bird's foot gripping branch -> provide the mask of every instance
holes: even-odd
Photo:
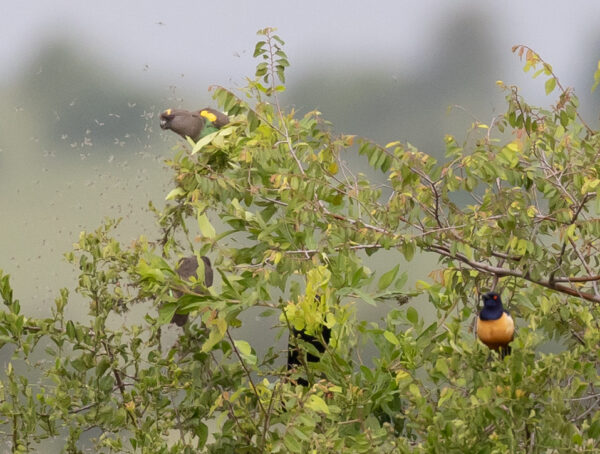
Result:
[[[598,260],[598,134],[580,118],[575,93],[561,85],[551,67],[525,46],[514,49],[525,59],[526,67],[544,75],[548,93],[558,90],[557,103],[547,110],[528,105],[514,86],[498,83],[506,92],[507,112],[487,122],[476,122],[465,144],[447,136],[445,157],[437,159],[399,141],[382,146],[354,136],[335,134],[318,111],[300,115],[284,109],[280,100],[288,61],[280,38],[266,28],[254,51],[259,61],[255,76],[241,93],[215,87],[214,96],[220,110],[203,109],[183,115],[169,108],[161,116],[161,125],[187,139],[168,164],[175,174],[165,207],[155,209],[163,233],[155,242],[141,237],[128,248],[113,239],[111,221],[94,232],[83,233],[68,259],[80,269],[77,291],[89,305],[89,319],[81,323],[68,318],[69,292],[61,291],[50,319],[26,319],[4,273],[0,277],[0,294],[7,309],[0,313],[0,341],[13,352],[0,392],[3,441],[15,451],[31,448],[49,438],[63,439],[66,452],[79,452],[86,443],[82,435],[92,434],[98,449],[126,452],[532,452],[597,450],[600,428],[598,362]],[[406,271],[417,253],[424,264],[422,253],[436,254],[440,264],[420,265],[422,278],[406,291]],[[385,183],[372,183],[349,163],[360,154],[380,173]],[[40,367],[38,376],[20,373],[42,344],[53,359]],[[360,320],[366,306],[381,307],[393,301],[381,323]],[[478,342],[468,327],[478,311],[478,295],[486,293],[477,324]],[[561,341],[553,353],[539,354],[539,347],[547,338]],[[126,316],[135,305],[147,314],[135,323]],[[486,347],[504,349],[511,340],[512,353],[502,357]],[[432,308],[436,319],[425,324],[422,307]],[[381,274],[367,267],[382,255]],[[165,343],[166,329],[176,332],[177,342]],[[430,302],[415,299],[407,306],[409,295],[426,294]],[[521,327],[513,341],[514,322]]]

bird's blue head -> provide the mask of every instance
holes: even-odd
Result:
[[[499,294],[495,292],[489,292],[482,295],[484,306],[482,310],[479,315],[482,320],[494,320],[499,319],[502,315],[504,311],[501,298]]]

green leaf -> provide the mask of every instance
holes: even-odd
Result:
[[[242,355],[249,356],[252,352],[252,350],[250,345],[247,341],[241,340],[235,340],[234,343],[236,347]]]
[[[372,296],[365,292],[359,289],[355,289],[354,292],[364,301],[369,304],[373,306],[377,306],[377,305],[376,301],[372,298]]]
[[[297,439],[293,436],[292,432],[287,432],[283,438],[283,442],[288,451],[294,453],[303,453],[304,451],[303,447]]]
[[[115,380],[113,376],[114,375],[108,374],[110,375],[105,375],[101,377],[100,378],[98,382],[99,382],[99,386],[102,391],[107,392],[108,392],[113,389]]]
[[[409,391],[414,397],[418,399],[422,397],[419,387],[416,384],[412,383],[409,386]]]
[[[403,272],[400,276],[396,282],[395,287],[396,290],[401,290],[404,286],[406,283],[408,279],[408,276],[406,272]]]
[[[106,371],[110,366],[110,362],[108,358],[106,357],[102,357],[98,363],[96,367],[96,376],[99,377],[103,376]]]
[[[75,328],[73,322],[70,320],[68,320],[66,326],[66,331],[67,335],[71,340],[75,339],[76,335]]]
[[[213,321],[214,325],[212,327],[208,338],[202,346],[201,351],[205,353],[213,349],[214,346],[223,339],[227,328],[227,322],[223,319],[220,318]]]
[[[193,425],[194,431],[194,433],[198,439],[197,444],[198,442],[198,448],[202,449],[205,445],[207,440],[209,431],[207,425],[202,422],[195,422],[194,427]]]
[[[418,324],[419,318],[418,313],[416,309],[412,307],[409,307],[406,312],[406,316],[409,321],[414,325]]]
[[[180,187],[177,187],[170,191],[168,194],[165,198],[165,200],[172,200],[184,195],[186,194],[185,190]]]
[[[136,267],[136,271],[140,276],[142,280],[153,280],[157,282],[161,282],[161,283],[165,281],[165,277],[163,273],[159,268],[149,265],[144,259],[140,259]]]
[[[214,239],[216,236],[216,231],[210,222],[206,214],[202,213],[203,214],[198,214],[198,224],[200,231],[205,238]]]
[[[307,401],[306,406],[314,411],[324,413],[328,415],[330,414],[330,410],[328,406],[324,400],[320,397],[314,394],[312,394]]]
[[[211,133],[207,135],[202,138],[197,142],[196,143],[193,149],[191,154],[193,155],[197,153],[203,148],[207,145],[212,142],[212,140],[216,137],[219,132],[218,130],[216,131]]]
[[[411,241],[407,241],[401,245],[401,250],[404,256],[407,261],[411,261],[415,254],[416,250],[415,244]]]
[[[594,83],[591,89],[591,92],[594,92],[600,82],[600,60],[597,65],[597,69],[594,74]]]
[[[381,291],[389,287],[396,277],[397,274],[399,269],[399,265],[398,263],[395,267],[382,275],[378,282],[378,290]]]
[[[435,370],[440,372],[440,373],[446,377],[448,377],[449,373],[449,370],[447,360],[444,358],[438,358],[436,361],[435,366]]]
[[[598,414],[596,414],[596,416],[593,421],[588,430],[588,436],[594,439],[598,439],[599,436],[600,438],[600,419],[598,419]]]
[[[169,323],[172,319],[177,310],[178,306],[177,302],[172,302],[168,303],[162,304],[159,310],[158,324],[161,325]]]
[[[395,346],[399,346],[400,344],[399,340],[393,332],[389,331],[385,330],[387,331],[384,331],[383,335],[386,340]]]
[[[256,43],[255,48],[253,55],[254,58],[263,54],[265,51],[263,48],[263,46],[267,43],[264,41],[260,41]]]
[[[438,407],[438,408],[443,406],[443,404],[454,396],[454,391],[452,388],[446,387],[444,388],[443,388],[439,399],[437,403]]]
[[[551,93],[555,88],[556,84],[556,79],[553,77],[552,77],[548,79],[545,84],[545,91],[547,95]]]

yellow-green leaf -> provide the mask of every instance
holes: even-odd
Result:
[[[382,275],[378,282],[378,290],[381,291],[385,289],[390,286],[390,285],[394,280],[398,272],[399,268],[399,264],[398,263],[395,267]]]
[[[438,403],[438,407],[440,407],[455,394],[453,389],[448,387],[444,387],[441,392],[440,399],[439,397]]]
[[[217,135],[219,131],[215,131],[215,132],[209,134],[202,138],[197,142],[196,143],[192,151],[192,155],[198,152],[205,146],[211,142]]]
[[[252,350],[250,345],[247,341],[241,340],[235,340],[234,343],[236,347],[242,355],[249,356],[252,352]]]
[[[556,79],[553,77],[552,77],[548,79],[545,84],[545,90],[546,94],[550,94],[555,88],[556,84]]]
[[[198,225],[201,232],[203,236],[210,239],[214,239],[216,235],[216,231],[210,222],[206,214],[204,213],[198,215]]]
[[[419,387],[415,384],[414,383],[409,385],[409,392],[416,398],[422,398]]]
[[[171,200],[176,198],[185,194],[185,192],[182,188],[178,187],[169,192],[165,199],[166,200]]]
[[[319,396],[313,394],[309,398],[306,404],[306,406],[314,411],[321,412],[326,414],[330,414],[329,408],[325,401]]]
[[[383,334],[385,339],[392,344],[399,347],[400,343],[398,339],[395,334],[390,331],[388,331],[386,330]]]

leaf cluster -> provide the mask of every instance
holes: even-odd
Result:
[[[142,236],[128,247],[114,239],[115,222],[108,221],[94,232],[83,232],[67,259],[80,270],[77,292],[90,311],[85,321],[69,319],[70,291],[61,290],[49,319],[27,319],[13,295],[7,275],[0,273],[0,295],[6,308],[0,314],[0,343],[13,354],[0,385],[0,436],[14,452],[32,449],[49,438],[64,439],[64,452],[77,453],[84,449],[83,434],[93,433],[97,452],[207,453],[320,452],[592,452],[598,449],[600,430],[598,289],[599,136],[579,117],[577,96],[562,85],[548,64],[524,45],[515,48],[526,67],[546,76],[546,92],[560,91],[555,105],[547,109],[528,105],[515,86],[497,83],[506,93],[507,111],[488,123],[475,121],[464,142],[446,137],[446,159],[441,163],[409,144],[395,142],[382,146],[356,136],[335,134],[319,112],[284,111],[278,100],[289,63],[274,29],[264,29],[254,52],[259,61],[255,75],[240,94],[215,86],[214,99],[230,116],[231,123],[194,143],[183,144],[167,163],[175,177],[164,208],[153,206],[163,234],[153,242]],[[511,355],[502,359],[475,340],[468,327],[477,309],[477,294],[492,288],[500,292],[520,326]],[[286,370],[286,352],[274,343],[294,328],[316,336],[324,325],[332,331],[323,353],[303,340],[294,346],[321,359],[317,362],[303,361],[299,370]],[[209,255],[218,274],[218,284],[207,289],[201,278],[181,279],[174,268],[179,256]],[[407,269],[415,255],[427,252],[439,257],[439,269],[426,270],[413,288],[407,288]],[[253,339],[243,339],[238,330],[257,309],[270,347],[263,351]],[[374,184],[343,159],[352,152],[365,156],[368,165],[386,175],[386,184]],[[356,307],[381,304],[395,304],[379,324],[357,319]],[[165,340],[166,325],[176,311],[192,316],[175,343]],[[376,275],[367,264],[383,250],[396,255],[384,272]],[[438,317],[427,323],[411,299],[422,293]],[[147,315],[134,324],[128,317],[135,307]],[[556,340],[559,346],[549,353],[545,341]],[[37,363],[34,357],[40,349],[49,356]],[[377,351],[367,359],[366,348]],[[308,387],[297,384],[305,376]]]

